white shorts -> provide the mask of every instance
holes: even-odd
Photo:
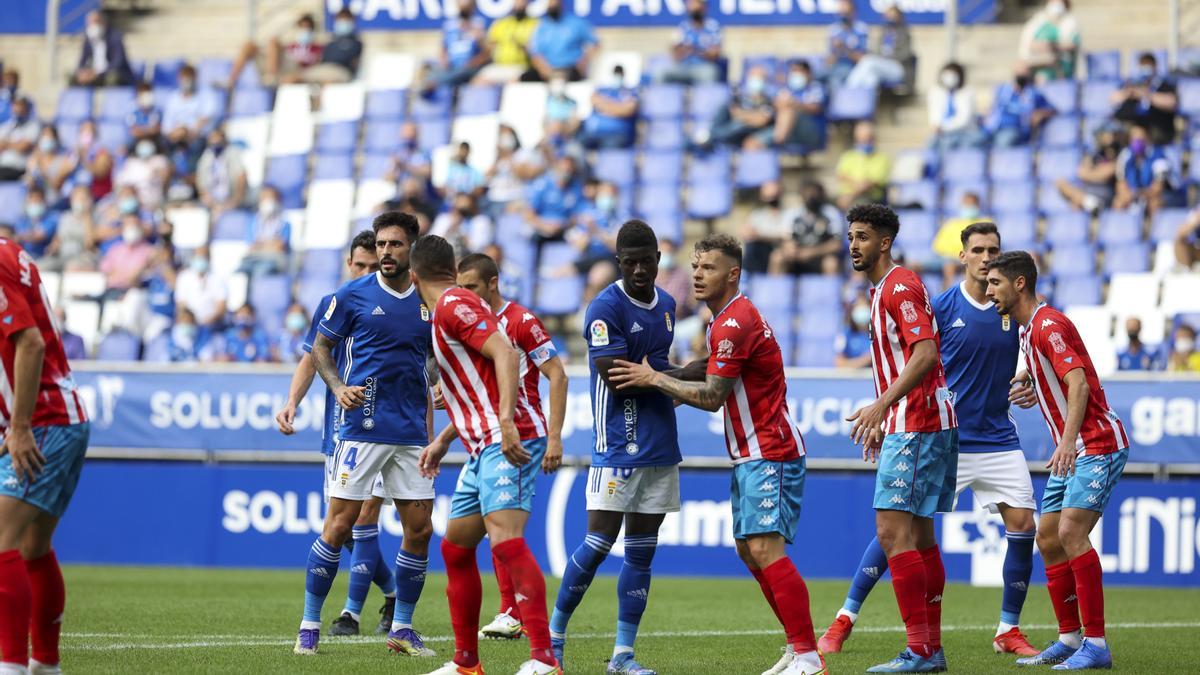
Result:
[[[586,505],[588,511],[606,511],[626,513],[662,514],[680,511],[679,466],[625,468],[593,467],[589,469],[586,496]]]
[[[323,499],[325,503],[329,503],[330,491],[335,476],[336,476],[334,455],[325,455],[324,464],[324,475],[322,483],[323,493]],[[372,497],[386,499],[387,495],[384,490],[383,483],[381,475],[377,475],[374,483],[372,487]]]
[[[327,496],[354,501],[365,501],[372,496],[404,500],[418,500],[433,499],[435,495],[432,480],[421,477],[418,467],[418,461],[422,448],[418,446],[406,446],[348,441],[339,441],[331,461],[327,459]]]
[[[1036,506],[1030,473],[1024,454],[1020,449],[1002,452],[982,453],[960,452],[958,456],[956,499],[967,487],[971,488],[979,502],[991,513],[998,513],[1000,503],[1011,507],[1035,510]]]

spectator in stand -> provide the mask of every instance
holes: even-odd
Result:
[[[869,336],[869,329],[871,310],[870,302],[864,293],[859,292],[846,312],[846,328],[835,339],[835,351],[834,362],[836,367],[850,369],[866,368],[871,362],[871,340]]]
[[[391,165],[385,177],[388,181],[394,181],[399,185],[402,181],[411,176],[424,181],[429,181],[431,173],[431,161],[428,153],[419,148],[419,129],[415,122],[407,121],[400,126],[400,139],[396,149],[391,158]]]
[[[257,210],[248,223],[246,237],[249,248],[240,265],[239,270],[253,276],[284,273],[289,267],[290,257],[291,226],[283,214],[279,193],[273,186],[265,185],[260,189]]]
[[[440,190],[442,198],[447,201],[452,201],[455,196],[463,193],[474,196],[482,196],[485,186],[485,182],[483,174],[469,163],[470,153],[470,144],[464,141],[459,143],[456,153],[448,164],[444,187]]]
[[[1157,60],[1151,52],[1140,54],[1137,72],[1112,94],[1111,100],[1114,106],[1114,117],[1123,121],[1144,126],[1149,130],[1151,142],[1157,145],[1171,144],[1176,136],[1176,119],[1179,101],[1174,80],[1168,76],[1159,74]]]
[[[556,71],[564,71],[569,81],[580,81],[587,77],[590,61],[596,50],[597,40],[589,23],[581,18],[565,12],[562,0],[548,0],[546,12],[540,20],[531,40],[529,50],[532,67],[521,79],[527,81],[549,81]]]
[[[985,129],[989,136],[994,147],[1003,148],[1028,144],[1032,138],[1034,131],[1040,128],[1041,124],[1055,113],[1054,109],[1033,82],[1028,65],[1018,64],[1014,71],[1014,78],[1012,82],[999,85],[996,90],[991,111],[985,120]]]
[[[156,248],[155,253],[144,276],[145,282],[144,302],[146,311],[142,336],[143,342],[148,343],[160,337],[169,329],[176,314],[174,291],[177,279],[177,272],[174,251],[167,243],[160,243]]]
[[[67,180],[73,175],[78,167],[78,157],[61,146],[56,128],[52,125],[47,125],[42,128],[37,147],[30,157],[26,173],[26,179],[42,187],[45,191],[48,203],[53,207],[57,206],[63,199],[62,189]]]
[[[676,303],[676,322],[683,321],[694,315],[699,303],[695,298],[693,274],[689,261],[681,261],[678,253],[680,246],[674,239],[663,237],[659,243],[660,257],[655,284],[673,298]]]
[[[89,189],[86,185],[77,184],[72,190],[70,196],[70,209],[59,217],[57,228],[42,258],[38,263],[44,271],[85,271],[95,269],[97,263],[94,227],[93,202]]]
[[[838,187],[837,207],[845,212],[854,204],[866,202],[883,202],[886,198],[886,192],[891,172],[891,158],[878,150],[875,144],[875,128],[873,122],[861,121],[854,126],[854,146],[842,154],[838,161],[836,171]]]
[[[275,361],[291,364],[297,363],[307,352],[304,348],[305,341],[310,323],[305,307],[298,302],[294,302],[287,310],[284,323],[284,331],[277,340]]]
[[[182,305],[178,307],[175,322],[168,334],[167,349],[170,361],[178,363],[183,362],[210,361],[214,360],[213,333],[211,329],[199,325],[193,313]]]
[[[29,159],[37,145],[42,124],[32,115],[32,103],[27,97],[21,96],[12,103],[12,118],[0,125],[0,181],[13,181],[24,177]]]
[[[563,71],[555,71],[548,82],[545,112],[545,120],[546,142],[555,148],[556,153],[563,148],[568,140],[574,137],[580,125],[580,121],[576,115],[578,104],[567,94],[567,73]]]
[[[620,213],[617,197],[618,191],[614,184],[590,179],[584,186],[582,193],[584,200],[573,220],[573,225],[565,234],[565,239],[575,247],[579,254],[575,263],[573,272],[584,275],[586,279],[583,304],[589,302],[605,287],[615,280],[618,272],[615,265],[616,235],[620,225],[628,219],[628,214]]]
[[[192,65],[184,64],[179,71],[178,82],[178,89],[169,94],[163,106],[162,133],[172,147],[186,153],[192,167],[202,151],[205,137],[218,115],[217,103],[207,90],[201,91],[197,89],[196,71]]]
[[[1025,24],[1020,35],[1018,49],[1018,60],[1028,64],[1035,69],[1034,75],[1040,80],[1073,79],[1076,73],[1081,41],[1076,19],[1070,11],[1070,0],[1048,0],[1043,9],[1032,16]]]
[[[395,199],[388,202],[388,210],[400,210],[413,213],[422,221],[423,232],[427,229],[439,210],[439,206],[431,196],[428,186],[428,181],[422,180],[414,176],[409,176],[401,181],[399,193]]]
[[[114,187],[113,182],[113,173],[115,162],[113,155],[107,148],[96,148],[94,153],[80,156],[80,169],[76,175],[76,181],[88,185],[94,199],[98,201],[110,195]]]
[[[485,175],[488,213],[493,220],[497,220],[523,197],[525,183],[518,173],[517,155],[522,150],[515,129],[507,125],[501,124],[498,131],[496,157],[492,166]]]
[[[439,214],[433,222],[429,233],[442,237],[453,244],[456,259],[470,253],[480,251],[493,241],[493,225],[491,219],[485,214],[479,212],[476,199],[470,192],[461,192],[454,195],[450,210]]]
[[[145,138],[156,139],[161,135],[163,115],[156,105],[155,97],[152,86],[146,82],[142,82],[137,85],[136,91],[135,106],[126,119],[126,124],[133,139],[138,140]]]
[[[323,48],[320,63],[307,69],[304,74],[304,81],[317,84],[348,82],[357,75],[363,50],[363,43],[356,31],[356,18],[347,6],[343,6],[335,15],[332,29],[333,37]]]
[[[199,247],[190,260],[188,268],[180,272],[176,280],[175,298],[177,305],[188,310],[195,319],[196,323],[211,330],[219,329],[223,323],[226,311],[227,289],[222,279],[210,271],[209,251],[207,247]]]
[[[1118,352],[1118,370],[1127,371],[1155,371],[1166,370],[1166,356],[1160,345],[1146,345],[1140,340],[1141,320],[1135,317],[1129,317],[1125,324],[1128,340],[1128,344],[1125,349]]]
[[[142,208],[136,190],[131,186],[125,185],[120,187],[116,193],[111,195],[96,205],[95,210],[97,216],[94,229],[95,239],[101,255],[107,252],[107,249],[119,241],[121,237],[121,221],[124,216],[130,214],[137,214],[143,223],[153,222],[152,214]]]
[[[670,54],[671,62],[657,75],[660,82],[690,85],[715,83],[720,79],[720,61],[722,57],[722,38],[721,27],[718,21],[707,16],[707,0],[687,0],[687,16],[680,22],[677,35]]]
[[[769,83],[767,70],[761,66],[752,66],[748,72],[744,83],[726,107],[720,110],[708,130],[702,131],[694,141],[702,149],[709,149],[715,144],[749,148],[763,146],[770,142],[774,132],[773,124],[775,116],[772,100],[774,93]]]
[[[826,116],[827,93],[823,85],[813,77],[811,66],[805,59],[796,59],[790,62],[785,85],[775,97],[774,106],[776,114],[772,142],[774,146],[799,146],[807,150],[813,150],[824,146],[826,137]]]
[[[981,147],[984,140],[978,126],[975,111],[975,92],[966,86],[964,67],[959,63],[951,62],[942,67],[937,83],[929,90],[927,97],[928,120],[933,132],[932,148],[939,156],[946,151]]]
[[[43,189],[36,185],[29,188],[27,192],[22,216],[15,223],[15,239],[33,258],[41,258],[55,235],[58,223],[58,214],[50,209]]]
[[[853,0],[839,0],[838,19],[828,28],[828,45],[829,51],[826,59],[829,67],[828,78],[830,85],[835,88],[842,86],[856,65],[866,53],[868,45],[868,30],[866,25],[857,19]]]
[[[59,328],[61,341],[64,349],[65,355],[68,361],[83,360],[88,358],[85,344],[82,337],[70,331],[67,326],[65,310],[60,306],[55,306],[54,312]]]
[[[1196,262],[1200,260],[1200,208],[1193,209],[1181,225],[1175,237],[1174,242],[1175,253],[1177,262],[1187,271],[1192,269]]]
[[[879,30],[871,51],[861,56],[847,77],[845,84],[850,87],[877,89],[880,85],[895,86],[907,82],[910,69],[915,68],[915,56],[912,48],[911,33],[905,17],[894,0],[889,0],[890,4],[883,12],[884,23]]]
[[[1116,166],[1117,187],[1112,205],[1114,209],[1123,210],[1135,204],[1143,206],[1148,214],[1153,215],[1163,206],[1165,193],[1173,187],[1173,169],[1161,146],[1150,144],[1149,131],[1143,125],[1135,125],[1130,129],[1129,144],[1117,157]]]
[[[639,104],[636,90],[627,86],[624,68],[617,64],[611,74],[594,92],[592,98],[593,113],[583,122],[579,137],[581,144],[587,149],[614,148],[631,148],[635,140],[637,117]]]
[[[823,185],[814,181],[805,181],[800,187],[801,205],[785,210],[782,215],[783,223],[790,228],[790,236],[783,239],[782,244],[771,251],[768,272],[775,274],[808,275],[814,274],[837,275],[841,270],[841,252],[844,245],[841,226],[842,216],[836,207],[828,201]]]
[[[240,208],[245,204],[247,189],[247,180],[245,167],[240,150],[235,146],[229,145],[223,128],[217,127],[209,133],[206,148],[197,164],[196,188],[200,202],[210,210],[212,219],[216,220],[222,214],[228,211]]]
[[[6,122],[11,118],[13,113],[12,109],[13,103],[22,96],[19,92],[19,72],[11,68],[5,68],[0,76],[0,124]]]
[[[230,326],[223,334],[222,349],[218,357],[220,361],[243,363],[272,362],[272,349],[267,333],[258,326],[256,314],[253,306],[247,303],[236,310]]]
[[[511,14],[494,22],[487,31],[487,44],[493,60],[479,72],[475,82],[482,84],[504,84],[519,80],[532,66],[529,56],[529,47],[538,23],[538,19],[529,15],[527,10],[528,0],[513,0]]]
[[[133,83],[134,76],[128,60],[122,36],[116,29],[110,26],[100,10],[94,10],[88,13],[86,20],[85,37],[79,61],[71,80],[72,85],[83,86],[127,86]]]
[[[743,269],[749,273],[764,273],[768,269],[772,251],[782,244],[789,234],[788,225],[784,220],[781,205],[781,187],[778,182],[770,181],[760,185],[758,205],[748,214],[747,219],[740,229],[739,236],[744,241]]]
[[[1117,160],[1125,144],[1123,138],[1124,134],[1120,126],[1114,123],[1107,123],[1096,131],[1095,149],[1082,158],[1077,173],[1077,180],[1071,181],[1061,178],[1055,183],[1059,192],[1075,209],[1087,211],[1094,216],[1112,204],[1116,191],[1116,174]]]
[[[312,14],[303,14],[296,22],[293,40],[285,45],[277,38],[271,38],[266,44],[266,53],[262,63],[263,83],[269,86],[280,84],[294,83],[302,81],[305,70],[319,63],[321,58],[322,50],[316,39],[316,23]],[[234,88],[242,72],[247,64],[262,54],[258,46],[251,41],[244,45],[234,62],[227,88]]]
[[[475,0],[458,0],[458,17],[445,19],[442,30],[442,42],[438,65],[423,70],[418,89],[428,96],[438,87],[458,87],[471,81],[491,59],[490,49],[486,39],[487,29],[483,17],[478,15]]]
[[[154,212],[163,205],[166,195],[166,188],[172,174],[172,164],[157,141],[149,138],[143,138],[133,144],[132,151],[122,165],[116,179],[118,185],[131,187],[136,191],[139,203],[144,208]]]
[[[143,275],[148,269],[156,252],[155,247],[146,240],[145,228],[136,214],[128,214],[122,218],[122,240],[109,248],[100,261],[99,271],[104,274],[106,281],[106,298],[113,299],[123,297],[126,291],[141,285]]]
[[[502,248],[494,243],[484,248],[483,253],[495,261],[500,271],[499,286],[502,297],[516,298],[521,296],[521,289],[527,274],[527,270],[506,260]]]
[[[565,230],[573,217],[583,204],[582,185],[578,178],[575,159],[567,154],[555,160],[553,169],[548,175],[544,175],[528,187],[526,199],[527,203],[526,219],[533,227],[535,240],[539,243],[562,239]]]
[[[963,264],[959,257],[964,245],[960,235],[971,224],[988,220],[981,212],[982,200],[978,193],[971,191],[963,192],[958,214],[946,220],[938,230],[932,243],[932,251],[942,262],[943,286],[948,288],[955,282]],[[918,256],[908,256],[916,259],[906,261],[910,264],[920,267]]]
[[[1200,373],[1200,351],[1196,351],[1196,331],[1194,327],[1188,324],[1181,324],[1176,328],[1173,343],[1173,348],[1169,360],[1169,370],[1176,372]]]

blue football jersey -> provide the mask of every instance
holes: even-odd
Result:
[[[1020,444],[1015,423],[1011,415],[1008,397],[1010,382],[1016,371],[1019,352],[1018,327],[1012,317],[999,315],[991,302],[981,306],[974,302],[960,285],[956,285],[936,297],[932,303],[941,337],[941,354],[948,387],[954,394],[954,408],[959,421],[959,452],[994,452],[1020,449]]]
[[[321,450],[322,454],[332,456],[334,451],[339,409],[331,391],[326,387]],[[301,346],[304,351],[311,354],[321,318],[335,294],[328,294],[321,299],[313,315],[309,329]],[[344,342],[336,341],[332,353],[337,368],[342,371],[344,367]]]
[[[325,310],[319,325],[320,332],[331,339],[344,343],[344,357],[341,369],[343,382],[351,386],[364,386],[366,401],[356,410],[338,410],[337,439],[400,445],[426,445],[428,441],[426,421],[427,397],[426,357],[431,347],[431,332],[428,313],[413,285],[404,293],[397,293],[385,285],[379,272],[349,282],[337,291]]]
[[[622,357],[638,363],[647,358],[655,370],[667,370],[669,351],[672,343],[675,318],[675,301],[668,293],[656,288],[656,299],[648,305],[629,297],[619,280],[602,291],[586,309],[585,336],[589,346],[590,380],[594,419],[592,466],[606,467],[670,466],[681,462],[673,400],[660,392],[630,395],[609,389],[596,370],[593,360],[599,357]]]

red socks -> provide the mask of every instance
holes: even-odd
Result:
[[[762,592],[773,612],[781,624],[783,624],[783,618],[780,612],[770,585],[763,571],[757,568],[750,568],[751,573],[759,584]]]
[[[30,631],[32,646],[32,658],[44,664],[55,665],[60,662],[59,649],[59,641],[65,602],[65,588],[62,575],[54,551],[52,550],[42,557],[25,562],[32,592]]]
[[[463,548],[443,539],[441,550],[448,574],[447,595],[456,646],[454,662],[460,666],[473,667],[479,664],[478,643],[479,618],[482,599],[482,585],[478,570],[475,548]]]
[[[520,611],[515,598],[512,580],[508,571],[493,550],[493,566],[501,598],[499,613],[508,612],[510,616],[521,622]]]
[[[945,572],[938,545],[919,551],[923,562],[926,579],[926,609],[930,648],[935,651],[941,648],[941,618],[942,598],[944,591],[946,578]]]
[[[924,658],[929,658],[932,654],[929,643],[926,595],[927,586],[924,562],[921,554],[914,550],[898,554],[888,559],[888,566],[893,578],[893,585],[900,613],[906,627],[908,648]]]
[[[774,595],[773,606],[785,629],[788,641],[798,654],[816,650],[816,642],[811,619],[808,590],[801,576],[790,559],[785,556],[760,571]]]
[[[1060,635],[1074,632],[1080,630],[1080,619],[1077,586],[1071,563],[1066,562],[1046,567],[1047,586],[1054,612],[1058,621]]]
[[[552,666],[556,661],[551,649],[546,602],[546,594],[544,577],[524,538],[514,538],[492,547],[494,556],[507,571],[511,579],[517,601],[530,642],[532,658]]]
[[[1074,577],[1079,609],[1082,615],[1085,637],[1103,638],[1105,633],[1104,618],[1104,603],[1101,562],[1095,549],[1089,549],[1087,553],[1070,560],[1069,565]]]
[[[0,552],[0,658],[5,663],[11,663],[23,666],[28,665],[29,633],[32,603],[30,582],[25,563],[21,558],[19,553],[16,549]]]

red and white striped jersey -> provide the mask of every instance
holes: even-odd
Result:
[[[1042,413],[1056,445],[1061,441],[1068,408],[1065,376],[1074,369],[1082,368],[1088,385],[1088,400],[1080,433],[1075,443],[1079,455],[1111,454],[1129,446],[1129,440],[1122,422],[1109,405],[1096,371],[1077,329],[1069,319],[1056,309],[1042,304],[1034,312],[1029,324],[1022,329],[1021,338],[1027,369],[1032,379]]]
[[[38,270],[31,257],[16,243],[0,238],[0,337],[0,358],[5,374],[0,383],[0,429],[8,430],[13,405],[15,346],[11,339],[15,333],[37,327],[45,344],[39,391],[32,418],[33,427],[68,425],[87,421],[86,412],[77,391],[62,344],[58,326]]]
[[[872,348],[872,362],[876,396],[881,396],[899,376],[912,356],[913,347],[920,341],[932,339],[938,350],[938,360],[926,376],[889,410],[884,426],[885,433],[932,432],[958,427],[951,394],[947,386],[940,355],[940,334],[927,291],[918,274],[895,265],[871,291],[871,319],[869,329]]]
[[[432,318],[433,349],[439,368],[441,386],[447,410],[463,444],[473,457],[488,446],[501,443],[498,409],[499,401],[498,386],[493,362],[481,353],[482,345],[499,330],[499,321],[478,296],[464,289],[452,287],[438,300]]]
[[[737,379],[724,405],[724,422],[727,450],[734,464],[754,460],[791,461],[805,454],[803,439],[787,408],[787,391],[781,351],[772,330],[749,299],[739,294],[723,309],[715,315],[709,326],[707,335],[709,351],[707,374]]]
[[[530,311],[517,303],[509,301],[497,313],[502,327],[509,340],[521,354],[519,369],[520,389],[515,421],[522,440],[529,440],[546,436],[549,431],[541,404],[539,387],[541,366],[557,355],[555,347],[541,321]]]

